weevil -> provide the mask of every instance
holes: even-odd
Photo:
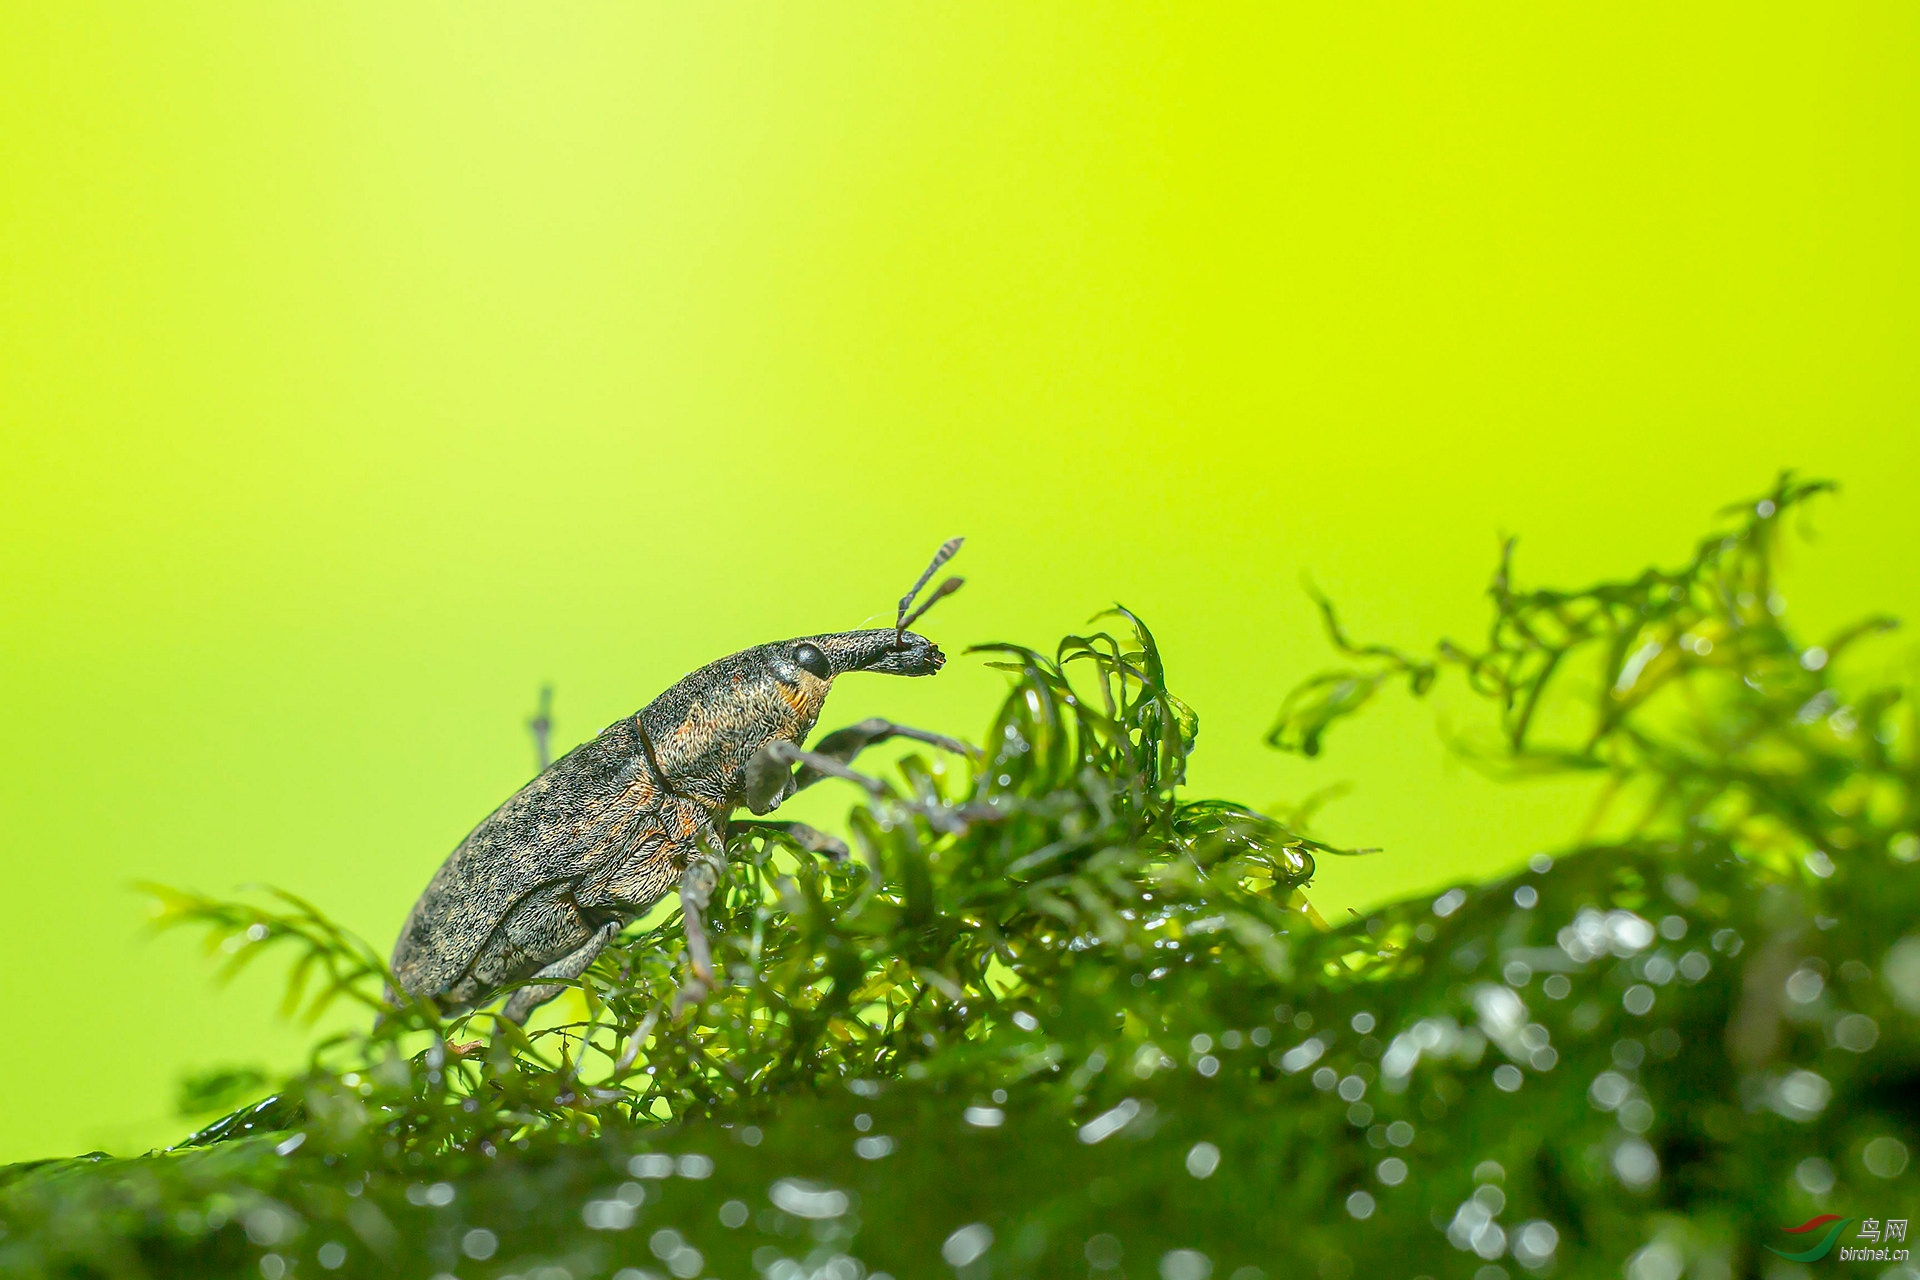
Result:
[[[828,776],[856,777],[850,763],[863,748],[899,736],[958,753],[972,749],[945,736],[874,718],[827,735],[811,752],[803,748],[837,676],[857,671],[906,676],[932,676],[946,660],[938,645],[907,628],[963,580],[948,577],[914,609],[914,600],[963,540],[946,542],[899,605],[894,627],[799,637],[746,649],[691,672],[641,709],[555,761],[484,819],[448,856],[413,907],[396,942],[391,969],[403,990],[448,1013],[481,1005],[511,987],[500,1014],[518,1023],[587,968],[623,927],[677,889],[682,910],[690,976],[682,997],[699,998],[715,982],[704,915],[724,869],[726,843],[739,807],[764,816],[793,794]],[[839,860],[848,854],[844,844],[801,823],[753,823],[782,830],[804,848]]]

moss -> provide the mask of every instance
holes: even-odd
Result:
[[[1301,892],[1327,847],[1248,807],[1183,795],[1198,720],[1171,692],[1150,632],[1135,617],[1043,653],[989,645],[1011,679],[975,775],[912,756],[850,820],[856,860],[831,869],[760,833],[740,840],[716,920],[729,982],[677,1017],[678,921],[638,928],[580,980],[583,1019],[528,1035],[483,1013],[443,1025],[422,1008],[385,1006],[381,956],[296,898],[233,904],[167,891],[164,911],[249,958],[291,948],[290,1011],[352,998],[380,1013],[367,1029],[318,1045],[310,1069],[174,1149],[133,1160],[85,1158],[0,1171],[0,1270],[9,1275],[341,1275],[826,1277],[1442,1275],[1745,1275],[1813,1238],[1779,1231],[1818,1215],[1899,1218],[1914,1202],[1920,1063],[1920,820],[1910,691],[1846,682],[1844,655],[1879,619],[1809,646],[1792,635],[1769,577],[1781,519],[1824,488],[1789,479],[1733,512],[1686,566],[1576,591],[1518,590],[1503,560],[1484,648],[1442,644],[1426,657],[1334,637],[1351,665],[1310,680],[1284,702],[1273,743],[1309,753],[1388,684],[1460,678],[1489,699],[1496,730],[1483,760],[1510,772],[1599,771],[1610,783],[1596,838],[1507,877],[1384,908],[1339,930],[1324,928]]]

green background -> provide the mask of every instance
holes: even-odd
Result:
[[[1326,914],[1510,865],[1578,825],[1577,788],[1498,789],[1445,757],[1449,704],[1396,706],[1336,736],[1323,762],[1284,760],[1258,743],[1285,688],[1329,658],[1299,576],[1332,592],[1359,634],[1406,643],[1476,632],[1499,535],[1519,531],[1527,579],[1577,580],[1683,557],[1712,512],[1790,465],[1846,483],[1794,557],[1788,595],[1815,631],[1870,606],[1918,616],[1916,168],[1920,43],[1911,6],[1170,6],[321,5],[249,2],[163,7],[19,2],[0,18],[0,992],[0,1160],[168,1141],[173,1082],[190,1065],[296,1062],[308,1033],[276,1019],[267,971],[215,992],[191,938],[145,936],[134,879],[224,890],[257,879],[299,890],[383,944],[440,858],[531,770],[523,719],[552,679],[563,746],[641,705],[682,672],[751,642],[881,620],[937,541],[962,531],[968,588],[927,620],[940,642],[1050,641],[1116,599],[1147,617],[1203,726],[1195,789],[1268,805],[1349,779],[1321,831],[1387,852],[1323,866],[1314,897]],[[1000,678],[961,658],[935,681],[845,680],[825,724],[876,713],[978,735]],[[832,817],[849,799],[822,789],[807,812]]]

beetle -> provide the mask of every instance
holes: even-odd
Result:
[[[938,645],[907,628],[963,580],[950,576],[910,613],[919,592],[962,543],[947,541],[899,605],[894,627],[799,637],[746,649],[691,672],[641,709],[555,761],[484,819],[445,859],[407,916],[392,955],[392,975],[407,994],[447,1013],[480,1006],[512,987],[500,1014],[518,1024],[585,970],[622,928],[678,889],[691,974],[681,999],[702,996],[715,982],[703,916],[724,869],[726,842],[739,806],[763,816],[798,791],[830,775],[858,779],[849,764],[863,748],[899,736],[963,754],[974,750],[955,739],[874,718],[825,736],[813,752],[802,749],[837,676],[858,671],[905,676],[932,676],[946,660]],[[803,824],[762,822],[813,851],[844,859],[846,845]]]

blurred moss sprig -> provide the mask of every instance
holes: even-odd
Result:
[[[1333,725],[1357,713],[1387,684],[1403,679],[1413,696],[1426,696],[1445,672],[1457,671],[1471,691],[1492,704],[1500,726],[1497,746],[1475,758],[1510,775],[1601,774],[1608,780],[1590,830],[1622,802],[1637,808],[1624,831],[1639,835],[1708,830],[1735,832],[1755,847],[1839,850],[1886,840],[1912,823],[1905,811],[1862,825],[1858,816],[1886,808],[1889,743],[1915,729],[1913,705],[1897,687],[1850,698],[1834,681],[1835,663],[1863,639],[1894,629],[1894,619],[1870,615],[1813,644],[1792,635],[1774,576],[1782,522],[1834,485],[1782,474],[1768,493],[1722,511],[1723,527],[1701,540],[1688,563],[1573,590],[1519,587],[1513,573],[1514,541],[1507,542],[1488,592],[1493,608],[1486,642],[1478,648],[1441,640],[1427,657],[1349,639],[1328,601],[1315,595],[1334,646],[1356,663],[1302,681],[1285,699],[1266,741],[1280,749],[1315,756]],[[1835,807],[1802,804],[1797,783],[1809,773],[1832,777],[1847,773],[1854,790]]]

